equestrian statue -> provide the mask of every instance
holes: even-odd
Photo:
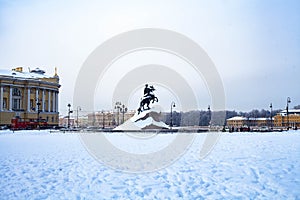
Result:
[[[138,111],[138,114],[141,114],[139,113],[145,110],[149,110],[150,109],[149,105],[151,104],[149,103],[154,103],[155,101],[158,102],[158,98],[154,95],[153,91],[155,91],[155,88],[152,86],[148,86],[148,84],[145,84],[144,93],[144,95],[142,99],[141,98],[140,106],[137,111]],[[146,109],[145,107],[146,104]]]

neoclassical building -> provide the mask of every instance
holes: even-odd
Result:
[[[274,125],[278,127],[285,127],[300,128],[300,109],[292,109],[288,110],[288,112],[287,114],[287,110],[283,110],[280,112],[275,116],[274,117]]]
[[[11,70],[0,70],[0,126],[10,126],[12,119],[17,118],[25,120],[37,120],[46,121],[49,126],[58,126],[59,121],[58,116],[59,116],[58,107],[58,97],[60,85],[59,82],[59,77],[56,72],[56,69],[54,76],[45,75],[45,71],[38,68],[24,72],[22,66]]]

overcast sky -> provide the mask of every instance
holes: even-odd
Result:
[[[272,101],[274,109],[284,108],[288,95],[292,101],[291,106],[300,105],[300,1],[271,1],[252,0],[188,1],[160,0],[144,1],[140,0],[132,1],[28,1],[0,0],[0,69],[10,69],[17,66],[22,66],[26,69],[37,67],[44,69],[50,74],[54,74],[54,67],[58,67],[58,72],[61,78],[60,103],[60,110],[63,114],[66,110],[66,105],[73,100],[75,80],[82,65],[92,51],[108,39],[123,32],[141,28],[159,28],[172,30],[185,35],[199,44],[213,61],[223,81],[226,97],[226,108],[231,110],[246,111],[253,109],[269,109],[269,105]],[[207,109],[206,102],[198,109]]]

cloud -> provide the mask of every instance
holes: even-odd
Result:
[[[41,67],[50,73],[54,73],[54,67],[58,67],[62,85],[60,103],[60,108],[63,113],[68,102],[72,102],[75,81],[82,63],[95,48],[107,39],[122,32],[140,28],[150,27],[170,29],[184,34],[192,39],[205,49],[214,62],[224,82],[228,100],[227,107],[235,109],[250,109],[254,107],[264,107],[267,92],[273,95],[268,101],[276,101],[279,105],[283,96],[290,95],[296,104],[300,104],[300,95],[297,91],[298,78],[297,74],[300,74],[300,36],[299,13],[300,5],[298,1],[281,2],[277,1],[229,1],[222,0],[213,2],[201,1],[128,1],[124,2],[112,1],[0,1],[0,67],[9,69],[15,66],[34,67]],[[245,104],[245,99],[253,99]]]

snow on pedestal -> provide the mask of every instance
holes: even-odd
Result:
[[[138,114],[138,112],[135,113],[135,115],[125,122],[119,126],[114,129],[115,130],[134,131],[152,129],[169,129],[169,126],[165,124],[165,123],[161,121],[161,110],[158,105],[151,108],[151,109],[143,111]]]

